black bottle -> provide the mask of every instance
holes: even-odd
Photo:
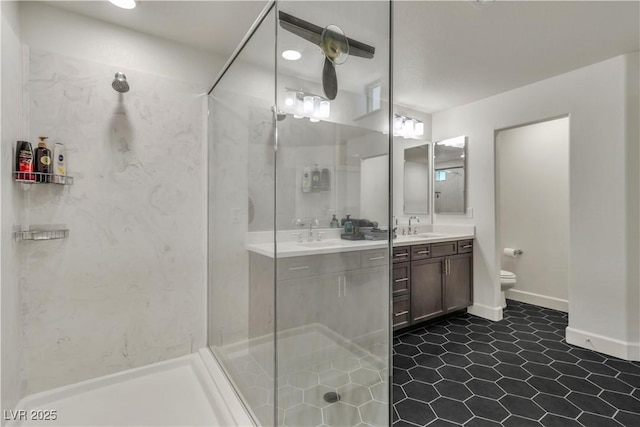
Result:
[[[51,166],[51,151],[47,148],[46,141],[47,137],[39,137],[40,141],[35,151],[35,163],[36,181],[44,183],[46,182],[50,182]]]

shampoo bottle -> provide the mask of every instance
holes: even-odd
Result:
[[[53,170],[54,178],[56,183],[64,183],[66,174],[66,168],[65,149],[63,144],[56,143],[54,147],[53,160]]]
[[[35,177],[32,172],[34,171],[33,164],[33,152],[31,144],[27,141],[17,141],[16,150],[16,173],[15,177],[19,180],[30,181],[34,181]]]
[[[46,143],[47,137],[39,137],[40,141],[35,151],[35,163],[36,181],[43,183],[50,182],[51,166],[51,150],[48,149]]]

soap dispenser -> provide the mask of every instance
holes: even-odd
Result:
[[[339,221],[337,219],[335,214],[333,214],[333,217],[330,223],[330,227],[333,228],[339,228]]]
[[[354,228],[353,223],[350,218],[350,215],[346,215],[346,220],[344,223],[344,229],[345,233],[349,234],[352,233]]]

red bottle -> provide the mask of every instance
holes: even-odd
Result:
[[[33,157],[33,150],[30,142],[24,141],[17,141],[16,150],[16,179],[26,181],[35,181]]]

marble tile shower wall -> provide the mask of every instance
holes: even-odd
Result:
[[[64,224],[70,229],[70,239],[22,244],[27,280],[25,291],[25,323],[27,354],[28,394],[187,354],[206,345],[206,198],[204,144],[204,87],[143,72],[67,57],[41,50],[30,49],[28,85],[30,140],[45,135],[66,145],[69,174],[76,178],[73,186],[36,186],[24,194],[31,224]],[[131,86],[131,92],[121,95],[110,88],[115,71],[124,71]]]

